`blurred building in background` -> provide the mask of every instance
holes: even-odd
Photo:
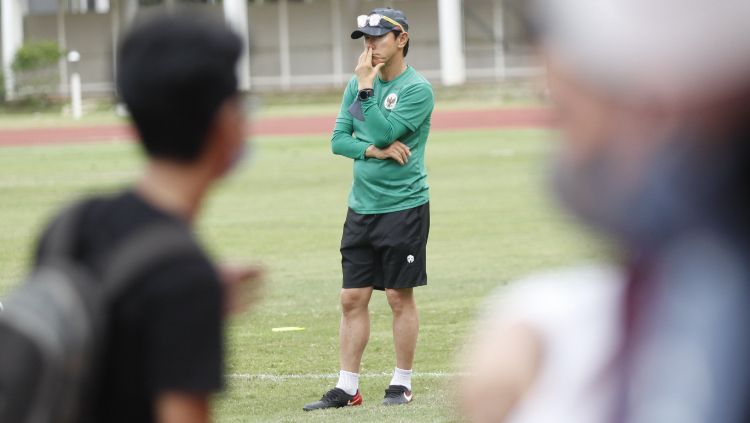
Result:
[[[410,20],[411,49],[407,60],[436,84],[457,85],[466,81],[497,80],[530,76],[538,72],[531,60],[531,53],[515,10],[520,1],[512,0],[199,0],[189,4],[225,18],[240,31],[249,28],[253,57],[238,69],[243,87],[261,90],[290,90],[314,87],[341,87],[350,77],[361,49],[361,42],[350,40],[349,35],[355,27],[355,17],[375,7],[384,5],[402,9]],[[14,88],[11,66],[16,50],[25,43],[42,40],[56,41],[62,51],[79,51],[82,60],[75,64],[83,82],[83,93],[90,95],[112,93],[116,64],[113,54],[119,35],[136,16],[164,7],[176,7],[179,0],[0,0],[0,34],[5,90],[12,93]],[[66,95],[71,64],[61,58],[57,70],[60,95]]]

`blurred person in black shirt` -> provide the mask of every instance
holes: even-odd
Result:
[[[77,227],[75,257],[101,276],[107,255],[131,236],[154,223],[171,224],[190,234],[208,190],[237,163],[244,149],[245,118],[234,69],[242,50],[242,40],[221,23],[187,12],[156,15],[136,23],[119,45],[117,83],[119,93],[127,106],[147,159],[144,171],[134,185],[120,193],[86,199],[82,218]],[[225,313],[238,299],[235,294],[258,287],[261,270],[251,266],[216,266],[203,251],[197,239],[189,235],[194,247],[150,267],[113,302],[107,327],[107,336],[92,393],[85,400],[80,422],[210,422],[210,396],[223,388],[223,322]],[[45,257],[47,230],[38,247],[37,262]]]

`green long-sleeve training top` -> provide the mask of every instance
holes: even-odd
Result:
[[[374,96],[360,103],[364,122],[352,116],[349,111],[350,106],[357,100],[358,84],[356,77],[352,78],[344,92],[343,99],[331,140],[333,153],[353,159],[353,181],[348,202],[350,208],[360,214],[375,214],[395,212],[419,206],[429,201],[429,190],[424,160],[425,149],[430,127],[431,114],[434,106],[434,98],[431,84],[410,66],[394,80],[384,82],[377,76],[373,84]],[[384,149],[397,140],[405,144],[412,151],[408,163],[402,166],[394,160],[381,160],[365,157],[365,152],[370,145]]]

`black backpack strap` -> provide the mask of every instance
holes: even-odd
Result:
[[[115,298],[132,284],[136,282],[140,276],[152,266],[174,257],[192,253],[200,253],[199,248],[190,232],[186,228],[174,223],[165,222],[154,224],[138,231],[117,247],[109,257],[104,276],[105,288],[105,296],[110,299]]]
[[[78,238],[77,231],[84,214],[88,207],[93,202],[90,200],[83,200],[75,203],[65,208],[57,217],[50,226],[44,246],[44,257],[50,257],[71,256],[74,252],[76,243]]]

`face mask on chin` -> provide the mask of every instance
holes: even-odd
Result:
[[[228,177],[250,166],[253,160],[254,152],[254,142],[251,140],[245,140],[239,144],[231,158],[229,158],[227,163],[221,173],[220,178]]]
[[[240,170],[249,167],[252,163],[255,151],[254,144],[253,140],[246,140],[241,143],[236,152],[228,169],[227,173],[232,174],[236,173]]]
[[[591,157],[574,164],[561,153],[555,158],[552,175],[552,186],[562,204],[589,225],[630,248],[643,249],[657,248],[690,228],[704,224],[721,213],[720,209],[727,180],[731,178],[732,166],[728,166],[730,156],[718,154],[708,154],[704,146],[711,144],[705,140],[699,140],[689,131],[680,131],[642,157],[636,165],[626,169],[627,165],[618,151],[622,151],[618,143],[628,143],[627,139],[615,139],[608,141],[604,148]],[[719,153],[715,148],[711,153]]]
[[[250,132],[245,130],[246,124],[247,107],[253,108],[252,104],[246,104],[242,98],[237,97],[232,100],[231,107],[232,117],[228,124],[232,129],[230,132],[233,139],[233,143],[236,142],[236,147],[232,153],[232,157],[228,158],[227,164],[221,176],[228,176],[250,165],[254,151],[254,144]],[[235,137],[240,137],[242,141],[236,141]]]

